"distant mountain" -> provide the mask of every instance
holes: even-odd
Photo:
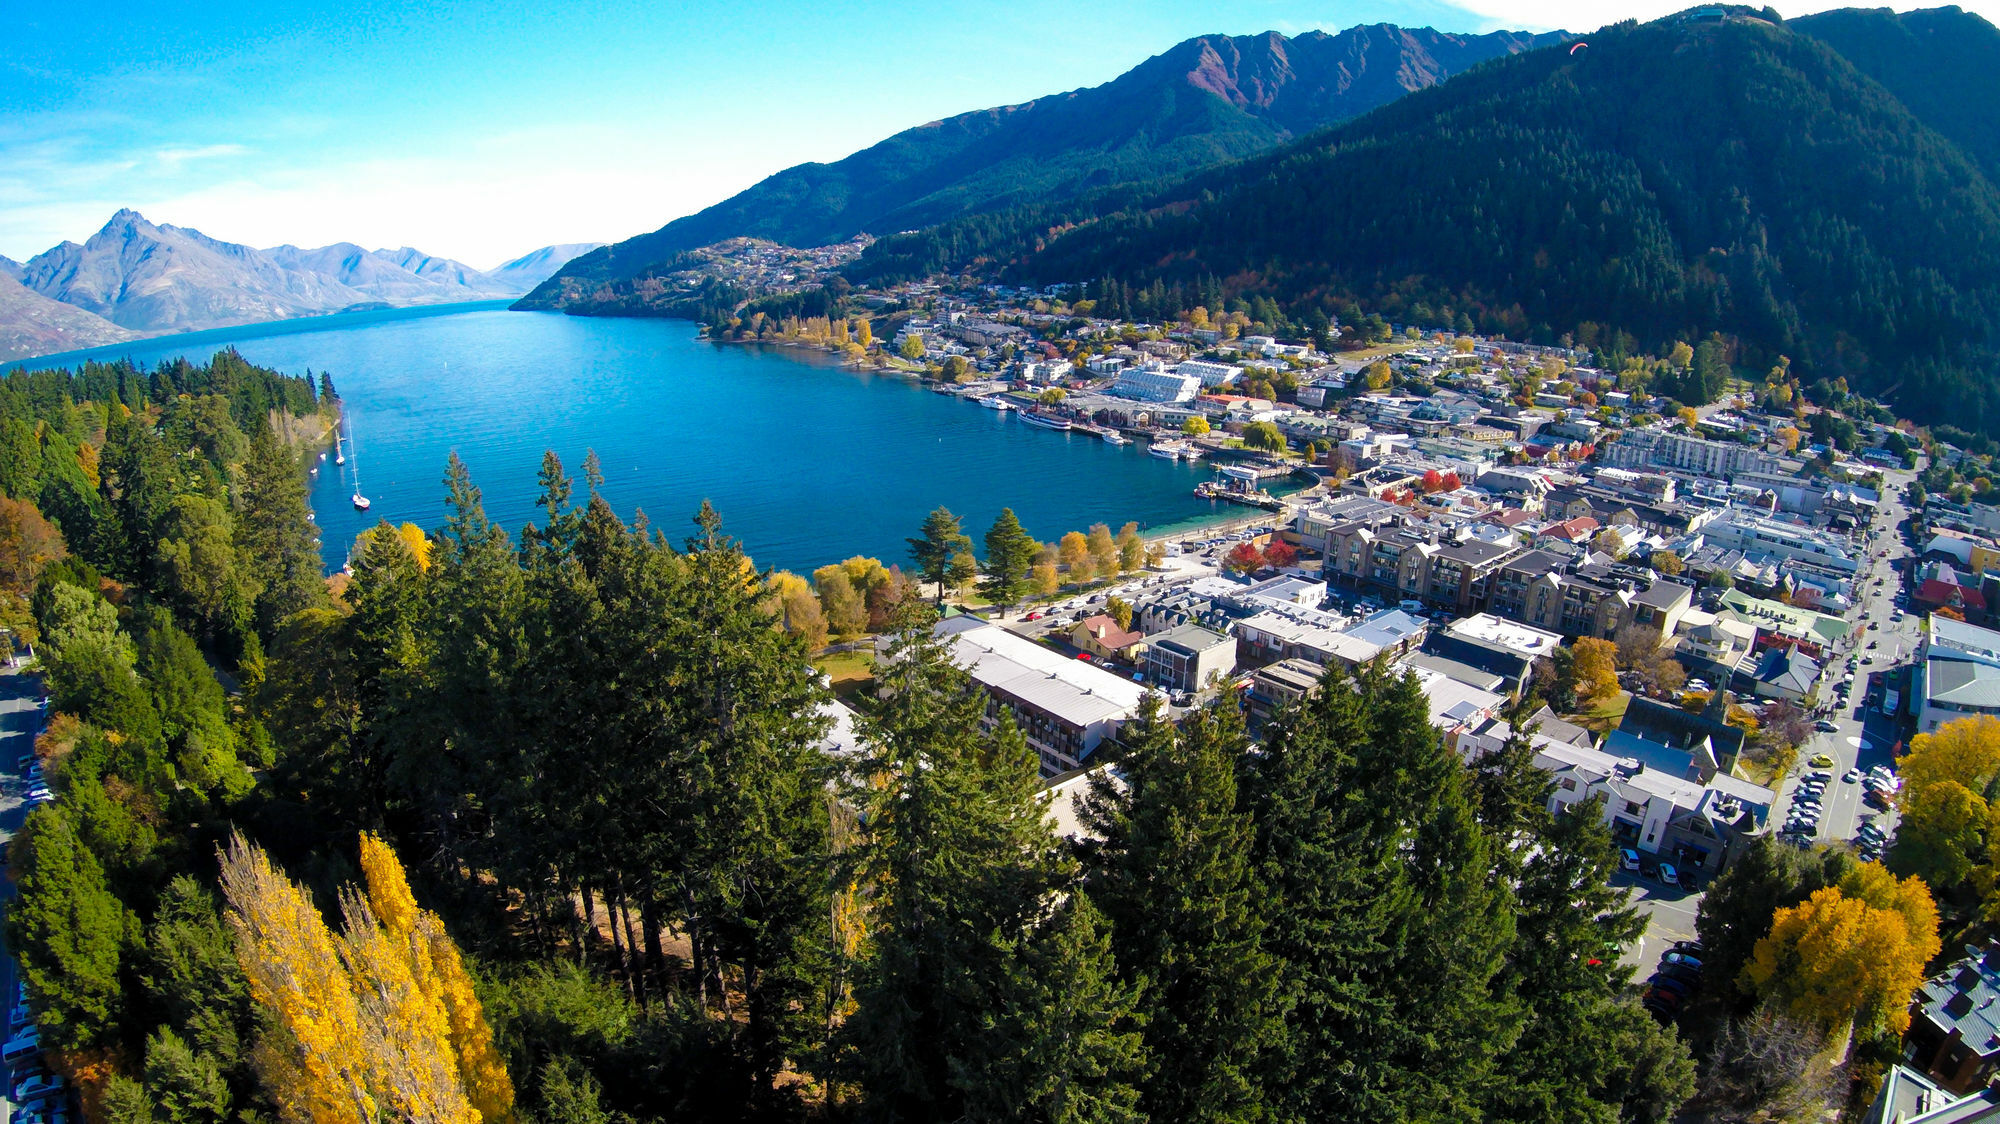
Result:
[[[1786,26],[1824,41],[1870,78],[1884,86],[1921,120],[1958,145],[2000,184],[2000,30],[1983,18],[1952,6],[1898,14],[1890,9],[1843,9],[1787,20]]]
[[[547,247],[509,265],[520,267],[507,275],[489,275],[461,263],[410,248],[369,251],[349,242],[309,249],[286,245],[264,250],[217,240],[190,229],[151,223],[134,210],[122,210],[85,243],[65,242],[21,265],[0,258],[0,273],[41,297],[91,314],[99,323],[142,335],[196,330],[373,307],[423,305],[519,296],[567,259],[566,247]],[[27,341],[37,337],[53,313],[34,311],[16,298],[0,316],[0,331]],[[81,332],[88,326],[79,321],[71,330]]]
[[[1274,298],[1294,315],[1339,309],[1353,296],[1387,317],[1437,325],[1463,317],[1484,329],[1548,341],[1573,332],[1611,355],[1722,332],[1739,342],[1738,363],[1754,373],[1787,356],[1803,379],[1845,377],[1858,390],[1892,396],[1911,417],[2000,431],[2000,194],[1972,158],[1815,35],[1736,14],[1724,21],[1677,19],[1597,30],[1584,51],[1533,50],[1459,76],[1315,138],[1188,180],[1046,240],[1029,230],[1017,241],[1013,275],[1030,280],[1111,279],[1095,289],[1122,304],[1161,305],[1226,281],[1231,294]]]
[[[65,242],[27,262],[23,284],[43,295],[86,310],[136,332],[187,331],[337,311],[374,299],[315,269],[303,268],[283,252],[275,254],[210,238],[195,230],[153,224],[130,209],[122,210],[84,243]]]
[[[432,258],[414,251],[367,251],[352,243],[338,243],[308,251],[287,245],[263,251],[270,259],[288,270],[315,275],[338,284],[358,295],[357,300],[403,305],[502,297],[516,295],[477,273],[446,259]],[[434,267],[431,275],[420,275],[399,262],[404,253],[428,263],[445,263]],[[477,282],[469,284],[454,279],[456,272],[446,267],[454,267]]]
[[[1069,197],[1114,183],[1155,180],[1255,154],[1305,132],[1355,116],[1489,60],[1561,38],[1506,31],[1474,36],[1382,25],[1359,26],[1337,34],[1205,36],[1186,41],[1105,85],[958,116],[913,128],[833,164],[803,164],[778,173],[734,197],[655,231],[582,256],[537,289],[517,307],[563,307],[603,283],[629,280],[680,252],[744,235],[801,247],[831,244],[861,233],[885,234],[1030,201]]]
[[[50,299],[23,287],[13,277],[11,271],[0,271],[0,361],[117,343],[136,338],[136,334],[81,309]]]
[[[436,257],[419,250],[406,246],[396,250],[380,249],[372,252],[373,256],[427,281],[503,295],[519,295],[533,286],[513,288],[488,274],[452,259]]]
[[[547,246],[507,262],[484,274],[516,293],[527,293],[577,257],[603,247],[605,243],[589,242]]]

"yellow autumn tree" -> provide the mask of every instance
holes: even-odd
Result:
[[[1609,698],[1618,694],[1616,646],[1612,641],[1586,637],[1578,640],[1572,647],[1573,658],[1572,669],[1577,697],[1580,702],[1594,702]]]
[[[413,523],[406,522],[389,530],[404,542],[421,570],[427,572],[430,565],[430,542],[423,530]],[[364,530],[357,538],[363,544],[373,536],[383,533],[386,524],[379,524]]]
[[[1932,733],[1916,735],[1911,741],[1909,752],[1899,761],[1899,770],[1909,791],[1914,792],[1941,781],[1955,782],[1974,792],[1982,792],[2000,771],[2000,719],[1990,715],[1976,715],[1945,723]]]
[[[1743,977],[1760,995],[1796,1016],[1831,1031],[1850,1019],[1861,1028],[1884,1027],[1899,1034],[1909,1026],[1908,999],[1923,978],[1925,965],[1940,949],[1936,908],[1928,888],[1918,877],[1899,880],[1878,864],[1862,864],[1835,887],[1824,888],[1797,906],[1776,910],[1770,933],[1758,942]]]
[[[260,1047],[259,1073],[286,1120],[367,1124],[390,1119],[421,1124],[501,1124],[512,1118],[513,1091],[459,954],[436,915],[418,908],[394,851],[374,836],[363,836],[360,854],[368,893],[348,887],[340,894],[346,928],[332,933],[306,893],[283,877],[260,850],[235,837],[223,855],[223,882],[241,960],[254,997],[280,1030]]]
[[[254,999],[280,1030],[268,1038],[259,1052],[260,1074],[283,1119],[333,1124],[366,1124],[379,1115],[366,1060],[353,1046],[363,1039],[362,1014],[335,939],[308,896],[273,867],[264,853],[235,835],[222,855],[221,880],[229,904],[228,921],[237,938],[238,953]]]
[[[388,1119],[445,1124],[479,1124],[482,1116],[473,1109],[465,1092],[451,1046],[449,1021],[433,995],[435,982],[419,978],[419,969],[429,969],[411,955],[411,941],[400,938],[379,922],[366,899],[350,888],[340,895],[347,924],[339,946],[363,1020],[363,1033],[355,1048],[370,1063],[370,1083]]]
[[[459,952],[436,913],[418,908],[401,864],[391,847],[370,833],[361,837],[360,855],[370,910],[409,964],[411,976],[443,1021],[446,1042],[464,1093],[485,1124],[499,1124],[512,1118],[514,1090]]]

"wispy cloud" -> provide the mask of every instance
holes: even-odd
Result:
[[[156,150],[152,155],[153,160],[168,172],[178,172],[186,163],[247,155],[251,151],[246,145],[234,143],[224,143],[189,147],[169,147]]]

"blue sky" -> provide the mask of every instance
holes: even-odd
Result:
[[[899,130],[947,115],[1105,81],[1194,34],[1335,29],[1375,20],[1474,32],[1503,27],[1590,29],[1617,18],[1660,16],[1694,0],[1332,0],[1242,0],[1226,5],[1175,0],[1015,0],[970,4],[566,0],[562,3],[204,1],[200,3],[0,1],[0,253],[22,260],[66,238],[82,241],[121,205],[225,239],[261,246],[355,241],[371,248],[408,244],[484,267],[546,243],[624,238],[716,201],[779,169],[804,160],[833,160]],[[1788,15],[1836,5],[1808,0],[1778,6]],[[1995,19],[2000,0],[1964,5]]]

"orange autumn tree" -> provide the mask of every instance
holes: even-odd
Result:
[[[1759,995],[1798,1017],[1830,1031],[1850,1020],[1859,1028],[1885,1027],[1898,1034],[1907,1029],[1909,996],[1922,981],[1925,965],[1939,951],[1938,916],[1929,888],[1915,876],[1898,880],[1879,864],[1869,863],[1856,868],[1836,886],[1819,890],[1800,905],[1776,910],[1769,934],[1758,942],[1743,975]]]
[[[340,895],[346,924],[337,935],[326,925],[307,892],[274,868],[262,851],[236,836],[223,854],[223,887],[230,903],[229,918],[253,996],[277,1028],[260,1049],[259,1073],[286,1120],[367,1123],[388,1118],[427,1124],[498,1124],[512,1119],[513,1091],[460,956],[435,914],[417,907],[395,853],[379,839],[364,834],[360,850],[368,893],[347,886]]]

